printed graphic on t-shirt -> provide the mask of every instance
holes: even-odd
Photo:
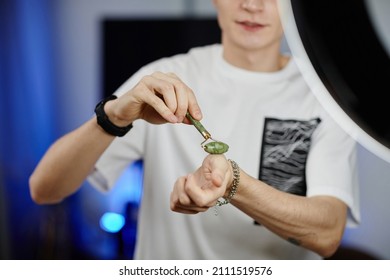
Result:
[[[265,118],[262,147],[260,159],[259,179],[264,182],[282,191],[304,196],[306,195],[306,183],[305,172],[306,162],[310,147],[311,141],[311,136],[321,120],[318,118],[306,121],[298,120],[283,120],[271,118]],[[260,225],[258,222],[254,221],[254,225]]]
[[[319,118],[304,121],[300,120],[283,120],[271,118],[265,118],[262,147],[260,162],[259,179],[268,184],[282,191],[300,195],[306,195],[306,187],[305,172],[306,162],[310,147],[312,134],[320,122]]]

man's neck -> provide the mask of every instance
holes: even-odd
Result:
[[[226,46],[224,49],[223,56],[226,61],[230,64],[235,66],[249,71],[260,72],[275,72],[280,70],[284,68],[289,61],[289,57],[282,55],[279,49],[274,47],[266,49],[264,48],[260,50],[251,50]]]

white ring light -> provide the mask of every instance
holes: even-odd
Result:
[[[347,113],[335,99],[323,82],[313,65],[312,60],[318,62],[314,56],[310,58],[304,46],[294,13],[292,2],[298,2],[300,1],[279,0],[279,8],[287,42],[292,54],[306,81],[320,102],[328,112],[342,128],[363,146],[374,154],[390,163],[390,151],[388,139],[382,137],[378,137],[374,130],[373,132],[363,122],[358,125],[357,121],[353,119],[356,115],[352,112]],[[339,94],[347,94],[350,89],[343,81],[338,81],[339,89],[346,89]],[[383,90],[383,94],[388,94],[390,86]],[[349,94],[348,99],[353,101],[355,97]],[[389,8],[390,1],[387,1],[387,7]],[[329,21],[333,20],[329,14]],[[336,74],[338,69],[333,69]],[[354,9],[353,4],[349,8]],[[390,125],[390,113],[388,120]],[[328,69],[333,66],[327,65]],[[387,81],[390,82],[390,75]],[[389,134],[384,134],[386,138]],[[334,9],[338,8],[336,4]],[[330,22],[324,22],[325,25]],[[318,5],[320,3],[315,1]]]

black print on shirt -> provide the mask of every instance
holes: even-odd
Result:
[[[306,195],[306,187],[305,172],[306,162],[310,147],[312,134],[320,122],[319,118],[306,121],[296,120],[282,120],[270,118],[265,119],[263,138],[263,142],[260,161],[259,179],[272,186],[282,191],[300,195]]]
[[[260,159],[259,179],[264,182],[274,187],[279,190],[298,195],[306,196],[306,184],[305,171],[307,158],[311,143],[311,137],[321,120],[317,118],[305,121],[299,120],[283,120],[271,118],[265,118],[262,147]]]

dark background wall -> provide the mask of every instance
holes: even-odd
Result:
[[[0,139],[0,257],[4,259],[98,259],[131,258],[136,220],[133,215],[140,197],[142,162],[129,167],[113,192],[104,195],[85,185],[74,195],[57,205],[37,206],[30,199],[28,188],[28,177],[44,152],[55,139],[79,125],[91,117],[95,105],[102,96],[108,94],[143,62],[135,59],[145,56],[146,60],[185,49],[199,40],[214,40],[215,36],[208,37],[210,29],[215,31],[214,19],[215,13],[210,0],[163,0],[112,1],[100,0],[6,0],[0,2]],[[369,252],[384,259],[390,259],[389,227],[390,219],[388,205],[390,174],[390,165],[369,152],[365,148],[359,147],[359,176],[361,180],[361,190],[362,223],[359,228],[347,230],[342,244]],[[120,232],[110,232],[100,224],[105,213],[118,213],[127,218],[126,226]],[[173,44],[156,44],[156,35],[139,31],[142,24],[157,28],[160,35],[167,28]],[[129,48],[128,55],[107,58],[111,54],[115,55],[117,46]],[[211,20],[208,32],[203,30],[207,27],[193,28],[193,19],[200,25]],[[105,32],[117,28],[119,38]],[[140,47],[140,41],[147,43],[150,48]],[[191,24],[184,30],[181,20]],[[160,21],[155,27],[151,26],[156,20]],[[119,72],[112,70],[120,64]]]

